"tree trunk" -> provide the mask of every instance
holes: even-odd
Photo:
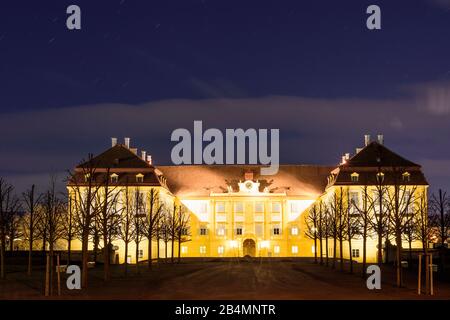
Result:
[[[182,262],[181,261],[181,235],[179,235],[178,244],[178,263]]]
[[[353,271],[353,262],[352,245],[352,240],[350,235],[349,237],[349,241],[348,239],[349,246],[349,250],[350,266],[350,272],[352,275]]]
[[[344,267],[343,269],[343,240],[342,235],[341,233],[341,237],[339,241],[340,251],[340,271],[343,271]]]
[[[173,265],[174,261],[174,245],[175,241],[174,243],[174,238],[172,238],[171,243],[171,262]]]
[[[128,268],[128,246],[129,244],[126,240],[125,243],[125,253],[124,270],[125,276],[127,276]]]
[[[362,272],[362,278],[364,278],[365,279],[367,275],[366,273],[367,255],[367,229],[366,222],[363,231],[363,253]]]
[[[336,237],[334,237],[333,242],[333,257],[332,268],[335,269],[336,265],[337,254],[336,250],[337,246],[336,239],[337,241]]]
[[[88,284],[88,259],[89,261],[88,242],[89,232],[88,227],[85,227],[85,229],[83,233],[82,242],[82,286],[83,288],[87,288]]]
[[[317,256],[317,236],[314,236],[314,262],[316,265],[318,261]]]
[[[139,273],[139,242],[136,241],[135,244],[136,242],[136,253],[135,251],[136,257],[136,273],[140,274]]]
[[[329,264],[329,255],[328,251],[329,251],[328,241],[328,237],[326,237],[325,240],[326,257],[326,265],[328,268]]]
[[[104,280],[107,281],[110,279],[110,246],[108,242],[108,238],[106,233],[104,230],[103,234],[103,238],[104,248],[103,252],[104,268]]]
[[[401,257],[402,243],[401,238],[401,234],[400,232],[396,232],[396,246],[397,244],[396,252],[396,257],[397,263],[396,268],[397,282],[396,280],[397,286],[397,287],[401,287],[402,285],[402,274]]]
[[[148,268],[151,269],[152,269],[152,239],[153,238],[149,237],[148,246]]]
[[[323,240],[321,236],[319,240],[320,248],[320,265],[323,265]]]
[[[5,248],[6,250],[5,242],[6,238],[4,234],[3,230],[1,230],[0,241],[1,241],[0,248],[0,279],[5,279]],[[2,228],[1,225],[0,228]]]

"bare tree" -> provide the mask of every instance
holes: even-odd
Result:
[[[389,216],[387,210],[388,193],[388,188],[385,184],[384,179],[385,179],[385,175],[379,167],[376,175],[376,179],[377,183],[373,191],[372,195],[366,194],[369,202],[369,207],[374,209],[369,211],[371,214],[368,220],[370,224],[370,228],[373,232],[377,239],[377,263],[380,267],[383,262],[383,240],[388,237],[388,232]]]
[[[388,211],[389,219],[388,219],[390,230],[395,240],[396,246],[396,274],[397,278],[396,282],[398,287],[402,287],[402,269],[401,264],[402,242],[403,236],[413,220],[414,216],[412,207],[417,186],[411,186],[404,183],[402,173],[406,172],[400,168],[392,168],[392,175],[393,183],[391,187],[393,189],[387,195],[388,200],[386,201]]]
[[[179,206],[178,213],[177,226],[177,230],[178,252],[178,263],[180,263],[181,259],[181,244],[185,242],[190,241],[191,234],[190,231],[190,217],[188,213],[186,213],[186,212],[182,206]]]
[[[167,262],[168,256],[168,244],[171,239],[171,233],[170,229],[171,225],[171,210],[169,209],[170,210],[165,209],[163,212],[158,228],[158,233],[159,239],[163,241],[164,245],[165,258],[165,262]]]
[[[437,230],[438,236],[440,243],[439,254],[440,266],[439,270],[443,273],[445,262],[445,253],[444,253],[446,241],[447,241],[450,230],[450,198],[444,190],[439,189],[438,194],[432,194],[430,204],[431,218],[433,223],[433,227]]]
[[[101,185],[96,181],[97,169],[96,163],[94,163],[92,153],[88,157],[88,161],[83,163],[75,169],[75,172],[70,173],[69,184],[70,188],[69,193],[73,202],[74,216],[74,221],[78,231],[77,231],[82,243],[82,287],[86,288],[88,285],[88,273],[89,251],[88,252],[89,238],[91,233],[93,221],[98,209],[95,202],[96,195],[101,187]]]
[[[428,252],[428,246],[433,233],[431,227],[433,224],[431,220],[433,218],[429,216],[428,211],[427,195],[426,192],[422,192],[418,197],[418,201],[416,201],[415,206],[415,210],[413,224],[416,237],[422,244],[422,248],[425,256]]]
[[[5,266],[5,254],[6,248],[7,236],[9,232],[8,228],[10,224],[11,218],[12,220],[19,205],[19,200],[13,193],[14,189],[12,185],[7,182],[2,178],[0,178],[0,279],[4,279],[6,275]]]
[[[121,199],[118,201],[121,201],[122,205],[120,224],[119,233],[119,238],[124,242],[125,250],[125,259],[124,263],[125,267],[124,269],[125,275],[127,275],[128,269],[128,255],[129,245],[133,238],[133,232],[132,228],[134,216],[133,203],[133,196],[129,187],[128,183],[128,178],[122,193],[123,193]]]
[[[24,205],[25,203],[26,216],[25,220],[26,224],[23,229],[27,236],[29,248],[28,257],[28,266],[27,273],[30,277],[32,273],[32,261],[33,243],[35,239],[37,231],[36,232],[36,227],[39,222],[38,216],[36,218],[38,205],[41,199],[41,195],[36,195],[35,189],[35,185],[33,184],[30,189],[22,194]]]
[[[99,233],[102,238],[103,244],[104,281],[108,281],[110,278],[110,267],[111,245],[111,240],[118,227],[120,214],[118,211],[118,200],[119,194],[115,187],[111,187],[109,183],[110,170],[109,167],[106,171],[102,189],[104,191],[97,194],[98,200],[100,207],[99,213],[96,215],[95,220]]]
[[[66,240],[67,242],[67,262],[66,260],[67,265],[70,265],[71,259],[71,255],[72,241],[75,239],[76,235],[76,230],[74,224],[74,218],[73,205],[74,201],[73,201],[71,196],[70,195],[67,203],[66,206],[66,211],[67,215],[63,225],[64,230],[62,238]]]
[[[154,188],[151,188],[147,195],[148,197],[148,205],[147,216],[145,222],[144,229],[145,237],[148,242],[148,268],[151,269],[152,267],[152,255],[153,257],[152,247],[153,239],[157,238],[158,227],[162,214],[163,206],[164,206],[159,196],[159,192]]]
[[[362,277],[365,278],[367,277],[366,269],[367,261],[367,240],[369,236],[370,228],[370,224],[371,214],[373,207],[374,201],[372,201],[368,186],[364,185],[361,190],[362,198],[361,196],[362,202],[360,205],[358,200],[354,199],[351,199],[352,204],[353,208],[357,210],[359,214],[359,218],[360,230],[363,242],[363,248]]]
[[[346,222],[345,232],[347,237],[348,247],[349,251],[350,267],[350,273],[353,273],[353,260],[352,241],[355,237],[361,234],[360,226],[359,213],[355,204],[356,199],[352,198],[350,193],[350,189],[347,189],[346,197],[347,199],[345,212],[344,214]]]
[[[139,246],[143,239],[144,239],[145,233],[146,210],[145,205],[145,195],[141,192],[139,188],[135,188],[132,201],[133,216],[131,225],[132,229],[132,239],[134,240],[135,246],[136,270],[137,273],[139,273]]]
[[[319,237],[319,228],[321,217],[321,207],[322,203],[321,202],[319,203],[315,202],[311,208],[309,209],[308,214],[306,217],[306,223],[307,229],[305,233],[306,236],[314,241],[314,263],[318,263],[317,254],[317,241]]]
[[[49,280],[50,296],[53,291],[54,258],[54,251],[57,241],[63,237],[64,229],[64,222],[66,218],[65,206],[61,199],[58,198],[55,191],[55,181],[52,177],[51,183],[49,188],[42,198],[41,202],[42,226],[46,229],[47,239],[49,250],[50,261]]]
[[[450,198],[445,191],[439,189],[438,194],[432,194],[430,201],[430,210],[432,215],[436,217],[434,220],[435,224],[439,232],[439,237],[440,245],[442,248],[444,247],[450,231]]]
[[[339,187],[339,192],[334,192],[328,206],[330,210],[330,219],[331,232],[333,239],[333,261],[332,268],[336,268],[337,252],[337,243],[339,240],[340,262],[340,270],[343,271],[343,242],[345,239],[345,218],[343,192],[343,188]]]

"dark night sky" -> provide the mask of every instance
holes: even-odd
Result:
[[[450,189],[450,0],[368,1],[363,0],[321,1],[242,1],[226,0],[133,1],[129,0],[87,1],[27,1],[1,1],[0,9],[0,126],[2,141],[0,145],[0,175],[6,177],[21,190],[33,182],[45,186],[51,173],[61,178],[89,152],[99,153],[110,145],[109,138],[131,136],[133,146],[146,149],[152,155],[156,164],[170,164],[170,132],[179,127],[192,128],[193,120],[203,120],[206,127],[231,128],[281,128],[281,163],[337,164],[343,152],[352,152],[363,143],[363,133],[384,133],[387,146],[415,162],[422,164],[433,190],[440,187]],[[78,4],[82,11],[82,31],[69,31],[66,27],[66,6]],[[382,9],[382,30],[370,31],[366,28],[366,7],[377,3]]]

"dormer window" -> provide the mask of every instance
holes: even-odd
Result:
[[[137,174],[136,177],[136,182],[139,183],[143,183],[144,179],[144,175],[142,174]]]
[[[383,172],[379,172],[378,174],[377,172],[377,179],[378,183],[383,183],[384,181],[384,174]]]
[[[86,173],[84,176],[85,183],[86,182],[88,182],[90,178],[90,173]]]
[[[410,182],[410,173],[408,172],[404,172],[402,175],[403,182]]]
[[[351,175],[351,181],[354,182],[354,183],[359,181],[359,174],[355,172],[354,171]]]
[[[117,174],[113,173],[112,175],[111,173],[110,179],[111,183],[118,183],[118,180],[119,176]]]

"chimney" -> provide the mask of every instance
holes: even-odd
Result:
[[[130,151],[136,155],[137,155],[137,150],[138,152],[137,148],[130,148]]]
[[[253,172],[249,171],[247,172],[245,172],[244,175],[244,179],[247,180],[253,180]]]
[[[152,156],[151,155],[147,155],[147,161],[149,165],[152,165]]]
[[[345,159],[348,160],[350,159],[350,153],[345,153]]]
[[[356,148],[356,154],[360,152],[362,149],[363,148]]]
[[[384,136],[382,134],[378,134],[377,136],[378,142],[379,144],[383,145],[384,141]]]
[[[142,160],[146,161],[146,151],[141,151],[142,159]]]
[[[345,164],[346,162],[346,157],[344,154],[341,159],[341,164]]]
[[[113,137],[111,138],[112,146],[113,147],[117,145],[117,138]]]
[[[371,135],[368,134],[364,135],[365,141],[365,146],[368,146],[370,142],[370,136]]]
[[[123,140],[125,140],[125,146],[128,148],[130,148],[130,138],[127,137]]]

